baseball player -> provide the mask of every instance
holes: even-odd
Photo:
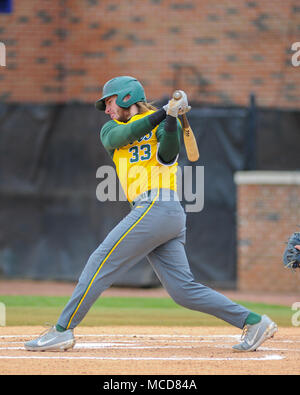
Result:
[[[111,120],[104,124],[100,132],[101,141],[114,162],[119,179],[125,194],[131,206],[131,211],[107,236],[89,258],[71,298],[63,310],[56,324],[48,332],[25,344],[25,348],[32,351],[47,350],[65,350],[73,347],[75,343],[73,331],[79,324],[100,295],[129,269],[146,257],[163,285],[175,302],[187,308],[215,316],[236,327],[243,329],[242,341],[232,348],[237,351],[254,351],[277,331],[277,326],[270,318],[252,312],[212,289],[195,281],[190,269],[184,246],[186,216],[176,193],[176,182],[177,160],[180,147],[181,127],[177,117],[190,109],[185,92],[181,91],[183,97],[178,100],[170,99],[163,108],[157,109],[147,103],[143,86],[134,77],[121,76],[112,79],[104,85],[102,97],[96,102],[96,108],[110,116]]]

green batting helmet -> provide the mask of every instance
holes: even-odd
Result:
[[[101,98],[95,103],[96,108],[102,111],[106,110],[105,109],[105,99],[110,96],[117,95],[116,104],[123,108],[129,108],[131,105],[140,101],[145,102],[146,98],[145,93],[143,87],[138,80],[132,77],[128,76],[120,76],[110,80],[104,85],[103,90],[103,94]],[[124,98],[128,95],[130,96],[128,100],[124,101]]]

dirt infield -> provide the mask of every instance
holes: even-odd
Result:
[[[52,375],[190,375],[237,375],[241,374],[254,375],[282,375],[291,374],[298,375],[300,371],[300,334],[298,328],[280,328],[275,337],[265,342],[256,352],[246,353],[237,353],[231,350],[232,345],[239,341],[241,332],[237,328],[223,327],[201,327],[197,328],[185,327],[174,327],[170,328],[162,327],[78,327],[75,332],[76,342],[74,349],[64,352],[29,352],[24,349],[24,342],[38,334],[44,329],[40,327],[2,327],[0,331],[0,358],[1,374],[12,375],[16,374],[29,375],[47,374]]]

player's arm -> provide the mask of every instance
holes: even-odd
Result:
[[[160,124],[157,130],[156,135],[159,142],[158,154],[158,158],[162,164],[173,164],[176,160],[180,150],[181,125],[177,118],[173,117],[174,116],[167,115],[166,120]]]
[[[112,120],[108,122],[102,127],[100,135],[102,143],[107,150],[111,152],[112,151],[132,143],[147,134],[151,132],[151,130],[166,118],[166,111],[163,109],[161,109],[145,117],[130,123],[126,124],[119,124]]]

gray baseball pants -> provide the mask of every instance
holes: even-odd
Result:
[[[163,194],[166,190],[155,191],[152,195],[136,201],[130,213],[109,233],[105,239],[89,258],[72,295],[57,322],[61,326],[67,329],[73,329],[80,323],[99,296],[128,270],[146,256],[164,287],[175,302],[187,308],[212,315],[225,321],[239,328],[243,328],[246,319],[250,311],[214,290],[195,281],[191,272],[184,248],[186,216],[175,192],[167,190],[170,195],[169,201],[165,200]]]

